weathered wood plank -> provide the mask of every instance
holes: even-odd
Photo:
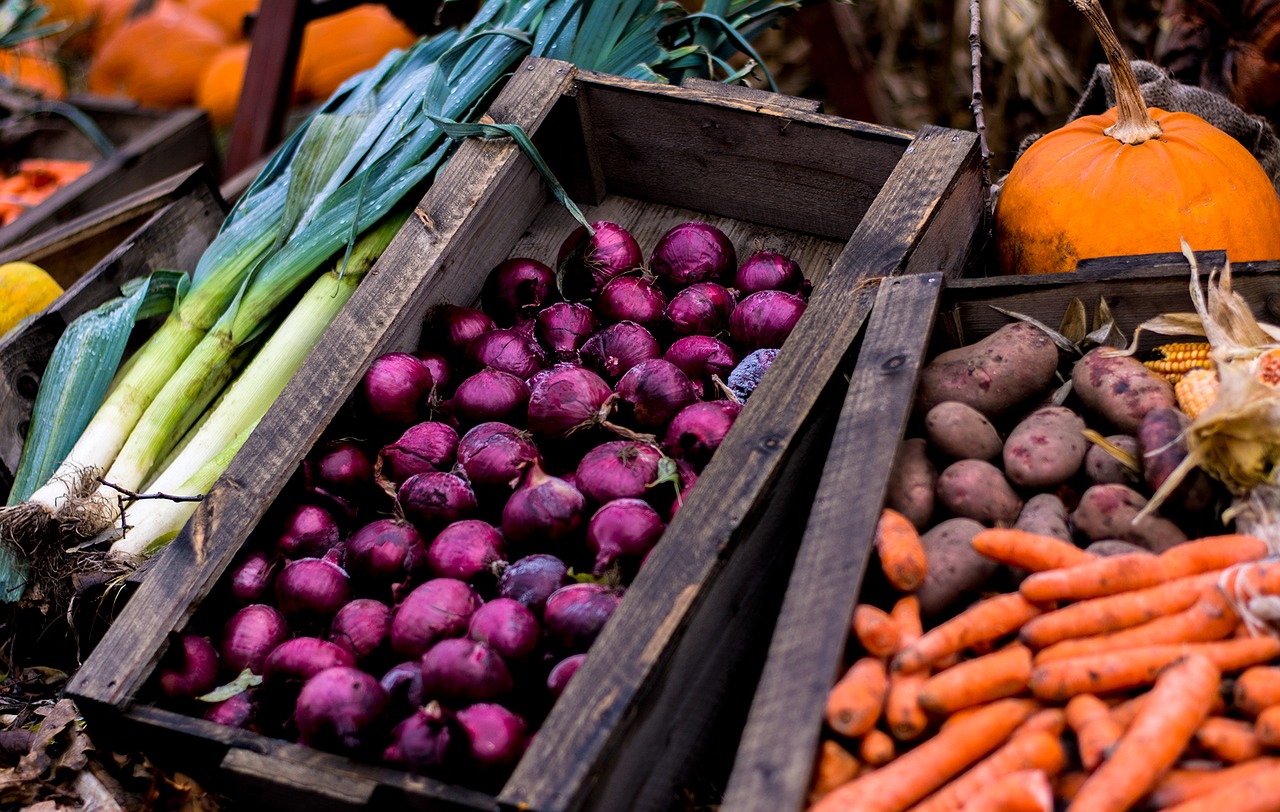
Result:
[[[768,91],[741,85],[732,85],[692,76],[681,83],[682,87],[697,90],[712,95],[718,95],[725,99],[741,101],[755,106],[756,113],[768,110],[783,113],[794,110],[811,113],[823,113],[823,105],[821,101],[773,93]]]
[[[800,548],[722,806],[724,810],[784,812],[803,809],[818,746],[826,695],[842,663],[850,621],[871,552],[876,524],[888,486],[889,464],[904,434],[929,336],[937,315],[941,277],[935,274],[883,280],[878,294]]]

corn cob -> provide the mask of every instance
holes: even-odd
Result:
[[[1212,369],[1212,362],[1209,357],[1210,345],[1205,342],[1173,342],[1156,347],[1152,351],[1152,357],[1143,364],[1155,374],[1174,384],[1178,382],[1184,374],[1194,369]]]
[[[1193,420],[1212,404],[1217,396],[1219,382],[1216,370],[1208,368],[1200,368],[1187,371],[1174,385],[1176,400],[1179,408]]]

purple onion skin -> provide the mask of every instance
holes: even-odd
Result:
[[[458,452],[458,462],[475,488],[512,490],[518,485],[524,470],[530,463],[541,460],[539,451],[528,435],[513,426],[499,422],[487,422],[474,427],[465,434],[460,442]]]
[[[612,588],[598,584],[579,583],[563,587],[548,597],[543,618],[548,637],[563,650],[569,652],[583,652],[587,650],[616,608],[622,597]]]
[[[523,755],[527,742],[527,723],[523,718],[501,705],[490,703],[478,703],[459,710],[456,715],[457,721],[465,734],[471,763],[484,770],[512,765]]]
[[[447,471],[455,462],[459,438],[457,431],[452,427],[439,421],[428,421],[411,426],[393,443],[382,448],[379,455],[382,465],[382,474],[394,482],[400,483],[412,475],[437,471]]]
[[[587,528],[587,545],[596,553],[595,574],[601,574],[620,558],[640,558],[656,545],[666,526],[655,509],[644,500],[627,498],[614,500],[604,504],[592,517]]]
[[[392,742],[383,752],[383,761],[393,766],[419,773],[428,773],[457,761],[464,749],[465,735],[458,729],[455,721],[443,710],[438,702],[433,702],[425,707],[417,707],[393,729],[391,736]]]
[[[522,484],[511,496],[503,508],[502,519],[502,535],[511,544],[527,544],[535,542],[556,542],[570,537],[578,531],[584,520],[587,501],[581,492],[563,480],[549,475],[534,463],[528,470]]]
[[[263,674],[265,660],[271,652],[289,637],[289,628],[283,615],[274,607],[263,604],[254,604],[242,608],[229,619],[223,630],[220,649],[224,670],[233,675],[237,675],[247,668],[256,674]]]
[[[301,742],[313,747],[344,752],[357,752],[368,749],[383,732],[378,723],[390,700],[376,678],[356,668],[339,666],[319,672],[305,683],[296,701],[295,718]]]
[[[801,296],[780,291],[769,290],[752,294],[744,298],[734,310],[729,319],[730,337],[742,351],[781,347],[805,311],[807,304]]]
[[[449,386],[453,380],[453,370],[451,362],[443,355],[429,351],[421,351],[417,355],[431,374],[435,391],[438,396],[442,396],[449,390]]]
[[[524,379],[500,370],[486,368],[467,378],[459,386],[451,402],[454,414],[462,424],[469,425],[496,421],[521,422],[526,410],[530,392],[529,386]]]
[[[499,599],[512,599],[521,603],[537,616],[541,616],[549,596],[568,582],[568,567],[561,559],[548,554],[533,554],[517,560],[504,570],[499,580],[497,592]]]
[[[428,565],[435,576],[468,581],[483,573],[492,572],[494,563],[506,560],[504,540],[498,529],[484,521],[471,519],[455,522],[445,527],[435,538],[428,549],[427,558]]]
[[[549,672],[546,682],[546,687],[553,697],[559,698],[571,678],[579,669],[587,657],[585,652],[568,656],[556,663]]]
[[[687,460],[696,470],[701,471],[725,437],[741,410],[741,404],[728,400],[697,402],[688,406],[675,416],[668,427],[664,441],[664,446],[668,454],[674,458]]]
[[[350,578],[346,570],[327,558],[306,558],[293,561],[286,565],[276,580],[277,605],[281,611],[291,622],[305,625],[319,621],[327,621],[349,600],[351,595]]]
[[[404,657],[419,657],[440,639],[463,636],[473,614],[484,603],[479,594],[469,585],[457,579],[437,578],[418,586],[398,605],[391,627],[391,640],[393,649]]]
[[[658,342],[646,328],[633,322],[625,321],[606,327],[585,342],[581,354],[584,365],[610,379],[615,380],[643,361],[662,357],[662,349]]]
[[[625,374],[616,387],[617,395],[625,402],[630,404],[634,421],[638,425],[645,428],[658,428],[666,426],[680,411],[698,399],[691,380],[680,369],[670,362],[658,358],[643,362]]]
[[[477,501],[471,486],[459,476],[449,473],[433,472],[412,476],[401,485],[397,493],[397,499],[406,519],[412,523],[422,532],[433,533],[445,525],[462,519],[477,508]]]
[[[378,519],[360,528],[348,539],[346,553],[346,567],[351,576],[361,585],[390,585],[402,583],[424,568],[427,561],[427,545],[417,530],[411,523],[398,519]]]
[[[514,683],[506,663],[498,653],[484,643],[464,638],[452,638],[439,641],[422,656],[423,685],[424,695],[448,703],[479,702],[502,699],[513,690]]]
[[[558,302],[540,311],[537,316],[535,334],[540,342],[559,357],[569,358],[575,356],[585,342],[600,327],[595,311],[585,304],[565,302]]]
[[[751,255],[738,268],[733,279],[733,286],[743,296],[766,290],[777,290],[793,293],[800,293],[805,283],[804,277],[798,264],[793,260],[779,253],[762,250]]]
[[[650,445],[633,441],[620,440],[604,443],[587,452],[579,463],[576,479],[578,489],[594,503],[601,504],[615,499],[627,497],[643,497],[649,490],[648,486],[657,479],[662,452]]]
[[[372,488],[373,476],[373,461],[368,453],[359,444],[349,441],[336,441],[322,446],[304,462],[304,476],[309,490],[345,498],[359,498]]]
[[[645,277],[628,275],[615,277],[606,283],[597,297],[596,308],[607,323],[630,321],[650,329],[658,325],[668,304],[667,296],[656,283]]]
[[[540,640],[540,625],[534,613],[522,603],[510,598],[495,598],[484,605],[473,615],[468,627],[468,637],[488,645],[508,662],[517,662],[529,658],[536,649]]]
[[[390,712],[395,717],[403,717],[422,705],[424,700],[420,659],[413,659],[393,666],[387,670],[379,680],[383,688],[391,699]]]
[[[204,719],[224,726],[243,729],[249,729],[253,722],[256,712],[255,692],[251,689],[239,693],[225,700],[210,705],[203,715]]]
[[[663,357],[681,369],[688,377],[702,397],[709,396],[713,392],[712,375],[724,381],[738,363],[737,355],[728,345],[715,337],[703,335],[681,337],[671,343]]]
[[[683,288],[695,283],[716,281],[727,278],[736,267],[736,254],[732,243],[724,233],[710,224],[699,222],[686,222],[671,229],[660,238],[649,260],[649,268],[672,289]]]
[[[264,662],[263,673],[264,681],[270,683],[286,680],[306,680],[326,669],[337,666],[354,666],[356,660],[351,653],[334,643],[313,637],[295,637],[280,644],[269,654]]]
[[[727,287],[711,282],[700,282],[689,286],[679,291],[671,298],[664,315],[674,334],[679,336],[698,335],[714,336],[727,328],[730,316],[736,304],[733,294]]]
[[[562,295],[569,301],[582,301],[594,298],[610,279],[641,267],[643,263],[643,255],[634,237],[623,226],[607,221],[591,222],[595,235],[588,235],[585,227],[577,227],[565,240],[558,251],[556,265],[559,272],[559,284]]]
[[[262,601],[273,589],[275,577],[282,563],[279,555],[271,555],[259,549],[249,553],[243,562],[237,566],[232,576],[231,591],[233,597],[236,601],[247,604]]]
[[[554,271],[544,263],[530,258],[511,258],[500,263],[487,276],[481,295],[482,308],[500,324],[512,325],[519,319],[529,317],[558,298]]]
[[[736,397],[741,401],[745,402],[758,386],[762,378],[778,355],[778,349],[760,349],[749,354],[736,366],[727,379],[727,384]]]
[[[506,328],[496,330],[480,335],[468,345],[467,356],[476,370],[488,367],[511,374],[523,380],[528,378],[545,366],[545,353],[530,333],[520,328]]]
[[[439,341],[455,359],[465,355],[467,346],[478,336],[496,329],[497,325],[489,315],[478,309],[451,305],[447,305],[438,312],[433,320],[433,332]]]
[[[188,633],[182,635],[165,660],[165,665],[159,670],[159,683],[162,691],[168,696],[176,698],[193,698],[206,693],[216,687],[219,669],[219,659],[217,650],[209,640],[202,636]]]
[[[400,352],[391,352],[383,355],[374,360],[362,379],[361,388],[365,404],[376,419],[394,427],[403,428],[419,421],[422,407],[432,388],[433,382],[430,372],[422,361],[412,354]]]
[[[358,598],[345,605],[335,615],[329,630],[329,640],[351,653],[357,662],[364,660],[384,649],[389,641],[392,610],[385,604],[372,598]]]
[[[318,505],[303,503],[294,508],[284,520],[284,528],[276,543],[277,550],[289,559],[297,559],[311,557],[320,557],[339,544],[342,535],[336,517],[328,510]]]
[[[601,407],[612,394],[610,386],[594,372],[577,366],[561,364],[539,377],[532,387],[528,411],[529,428],[534,434],[553,440],[565,439],[573,429],[597,416]]]

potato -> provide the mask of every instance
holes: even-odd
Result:
[[[974,551],[971,544],[973,537],[985,528],[979,522],[965,518],[953,518],[940,523],[922,535],[921,539],[927,558],[927,573],[924,583],[915,594],[919,601],[922,614],[928,616],[939,614],[961,598],[980,589],[998,569],[999,565]]]
[[[886,505],[907,517],[919,531],[923,531],[928,525],[934,511],[937,470],[927,454],[927,444],[923,438],[905,439],[900,447],[888,485]]]
[[[992,464],[982,460],[961,460],[947,467],[938,478],[937,495],[940,502],[955,515],[973,519],[989,526],[1000,524],[1008,527],[1016,519],[1022,507],[1022,500],[1014,491],[1002,472]]]
[[[1137,435],[1137,443],[1145,482],[1154,492],[1161,487],[1188,455],[1185,431],[1191,420],[1177,408],[1160,408],[1148,412],[1143,419]],[[1193,468],[1169,497],[1169,504],[1191,511],[1204,510],[1212,504],[1215,496],[1213,486],[1204,470]]]
[[[1158,515],[1150,515],[1135,524],[1132,520],[1148,502],[1143,496],[1132,489],[1120,484],[1093,485],[1084,492],[1071,518],[1076,529],[1092,540],[1116,539],[1131,542],[1157,554],[1188,540],[1184,533],[1172,522]]]
[[[1145,415],[1154,409],[1175,407],[1174,388],[1166,381],[1154,375],[1142,363],[1131,357],[1103,355],[1111,348],[1099,348],[1091,351],[1076,362],[1072,372],[1073,391],[1086,408],[1104,419],[1122,433],[1136,434]]]
[[[1149,555],[1154,555],[1151,551],[1130,542],[1114,539],[1105,539],[1090,543],[1084,550],[1100,557],[1107,557],[1117,555],[1124,555],[1136,553],[1145,553]]]
[[[1004,326],[979,342],[942,353],[925,366],[921,373],[918,403],[921,413],[926,413],[938,404],[947,401],[959,401],[990,417],[997,416],[1033,397],[1047,392],[1053,385],[1058,362],[1058,348],[1043,330],[1021,321]]]
[[[1131,485],[1137,482],[1138,478],[1136,474],[1125,466],[1103,447],[1095,444],[1090,444],[1090,448],[1086,453],[1084,466],[1087,478],[1095,484],[1120,484]],[[1110,435],[1105,438],[1110,444],[1138,458],[1137,439],[1130,435]]]
[[[1043,493],[1031,497],[1025,503],[1014,524],[1014,528],[1039,535],[1056,538],[1069,542],[1073,540],[1067,509],[1057,494]]]
[[[947,401],[932,407],[925,416],[925,429],[928,440],[935,449],[955,459],[972,459],[993,460],[1000,455],[1003,445],[1001,438],[994,427],[984,415],[966,404],[956,401]]]
[[[1008,437],[1003,450],[1004,473],[1013,484],[1024,488],[1043,489],[1056,487],[1073,477],[1080,469],[1089,445],[1082,432],[1085,428],[1084,421],[1070,409],[1059,406],[1047,406],[1034,411],[1015,426]]]

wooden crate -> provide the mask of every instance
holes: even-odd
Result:
[[[220,580],[290,475],[344,406],[370,362],[384,352],[417,348],[424,315],[439,302],[474,303],[489,269],[509,255],[548,256],[574,226],[518,148],[505,141],[465,142],[183,532],[164,555],[68,688],[99,732],[131,735],[156,756],[181,752],[183,772],[197,770],[234,797],[269,798],[281,807],[346,809],[399,805],[411,808],[666,809],[674,789],[712,751],[710,731],[740,724],[815,484],[823,448],[830,437],[853,348],[872,299],[859,290],[867,278],[919,272],[955,272],[969,262],[984,211],[975,136],[933,126],[911,133],[824,116],[809,102],[707,83],[670,87],[580,71],[560,61],[528,60],[489,109],[494,120],[523,125],[590,219],[614,219],[631,229],[646,252],[671,225],[697,217],[723,228],[742,252],[759,241],[794,255],[817,284],[807,312],[595,645],[588,660],[497,797],[182,716],[150,705],[149,683],[171,633],[184,629]]]
[[[193,108],[162,110],[142,108],[123,100],[86,96],[67,101],[92,119],[117,149],[106,157],[66,118],[45,113],[9,122],[9,129],[23,133],[16,147],[3,156],[5,164],[29,157],[94,161],[94,165],[86,174],[53,193],[50,197],[0,229],[0,252],[8,249],[195,166],[205,164],[217,175],[218,158],[211,129],[204,111]],[[7,107],[0,97],[0,108]]]
[[[1090,312],[1104,296],[1121,330],[1130,338],[1135,325],[1164,312],[1191,312],[1189,263],[1179,253],[1089,260],[1076,273],[1002,278],[946,280],[940,291],[930,277],[893,279],[881,284],[791,575],[790,582],[735,760],[722,812],[800,812],[803,808],[820,742],[826,696],[844,662],[852,614],[863,588],[877,522],[884,504],[893,459],[911,419],[920,362],[942,351],[977,341],[1013,320],[994,307],[1030,316],[1056,328],[1072,298],[1079,298]],[[1234,286],[1253,306],[1260,320],[1280,321],[1280,262],[1233,264]],[[1198,253],[1202,284],[1209,270],[1223,265],[1223,252]],[[1152,344],[1168,340],[1152,335]]]

